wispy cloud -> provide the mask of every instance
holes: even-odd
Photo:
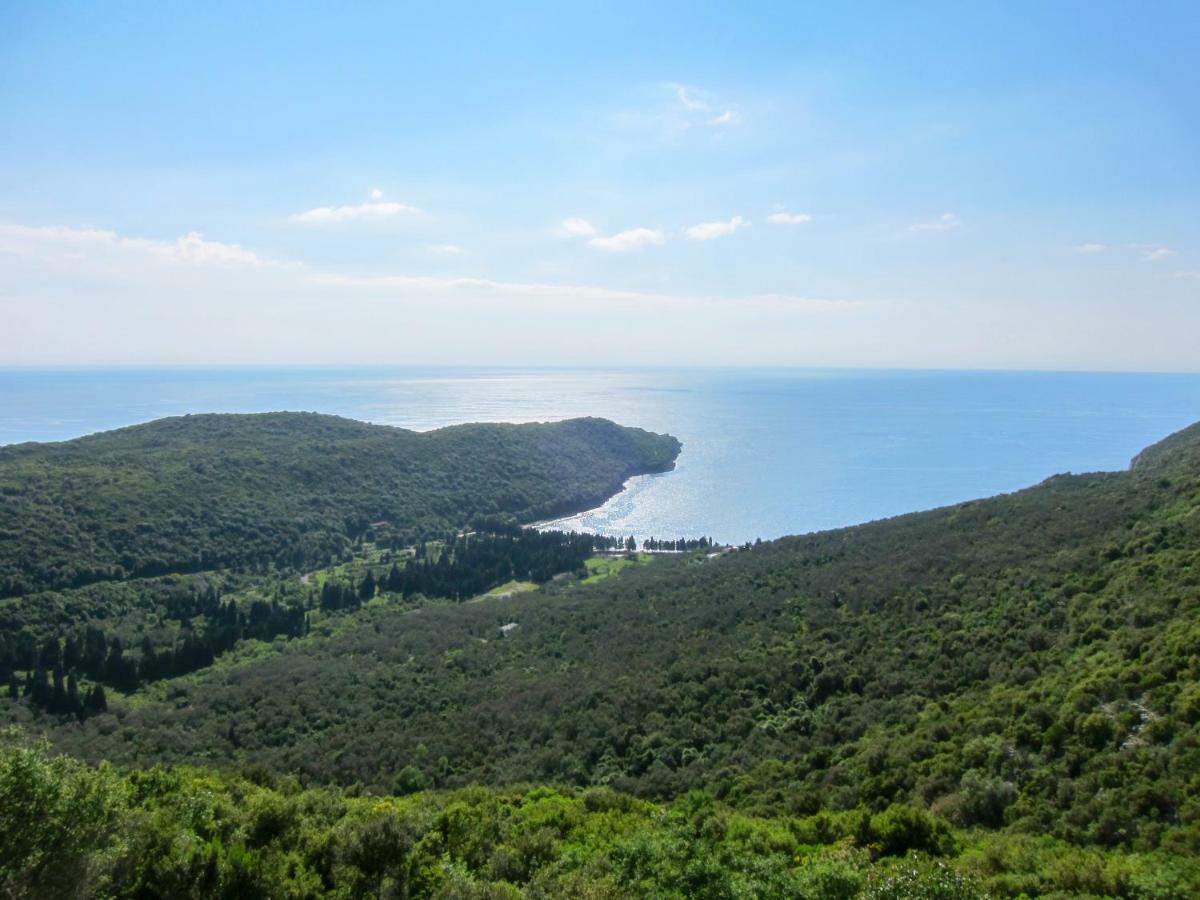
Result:
[[[654,326],[641,346],[635,343],[629,361],[650,361],[694,351],[706,340],[736,338],[753,344],[753,359],[761,361],[764,340],[776,341],[782,359],[793,359],[793,339],[816,339],[810,329],[838,329],[874,317],[875,311],[896,301],[816,297],[785,293],[719,294],[641,290],[584,283],[558,283],[409,273],[359,275],[352,270],[319,270],[301,261],[274,261],[242,246],[188,234],[173,241],[121,236],[110,230],[0,225],[0,304],[21,310],[6,321],[9,338],[0,357],[2,364],[100,363],[349,361],[394,361],[396,332],[407,335],[406,358],[449,362],[469,356],[482,358],[490,348],[527,342],[531,320],[545,333],[594,333],[619,342],[621,326],[613,317],[616,308]],[[541,359],[575,360],[581,349],[548,341]]]
[[[370,201],[358,204],[337,206],[316,207],[296,214],[291,217],[292,221],[303,224],[327,225],[362,219],[382,219],[405,213],[415,213],[420,211],[415,207],[393,201],[383,201],[383,192],[376,188],[370,192]]]
[[[708,93],[680,84],[673,84],[672,86],[679,102],[686,110],[694,112],[708,112],[711,108],[710,104],[702,95]]]
[[[424,249],[429,253],[442,256],[456,256],[461,255],[464,251],[461,246],[451,243],[434,243],[424,245]]]
[[[1172,273],[1168,276],[1173,279],[1186,280],[1191,280],[1200,281],[1200,271],[1180,271]]]
[[[0,252],[21,256],[48,258],[73,258],[91,251],[106,249],[137,252],[165,262],[205,266],[236,267],[278,265],[239,245],[208,240],[201,233],[193,231],[173,240],[160,240],[122,237],[115,232],[108,230],[62,226],[29,226],[0,223]]]
[[[962,223],[957,215],[947,211],[934,220],[916,222],[909,226],[908,230],[915,233],[926,232],[942,232],[960,227]]]
[[[708,295],[672,294],[644,291],[616,289],[593,285],[545,283],[541,282],[514,282],[474,277],[451,278],[407,275],[357,276],[332,273],[313,274],[312,282],[331,288],[377,292],[429,293],[482,292],[505,296],[545,300],[570,299],[603,303],[624,302],[636,305],[650,304],[691,306],[698,304],[748,306],[789,310],[794,312],[834,314],[887,305],[888,301],[865,301],[819,298],[779,293],[763,293],[732,297]]]
[[[727,221],[721,221],[701,223],[684,229],[686,236],[692,240],[705,241],[732,234],[743,227],[749,227],[751,223],[744,220],[742,216],[738,215]]]
[[[1146,263],[1159,263],[1167,260],[1177,255],[1176,251],[1169,247],[1161,245],[1144,243],[1131,243],[1119,245],[1115,248],[1103,243],[1091,242],[1076,246],[1076,252],[1087,255],[1095,255],[1108,252],[1110,249],[1132,251],[1136,253],[1139,261]]]
[[[563,220],[559,227],[559,233],[562,237],[571,238],[591,237],[598,234],[598,229],[589,221],[583,218],[576,217],[572,217]]]
[[[793,225],[804,224],[813,220],[811,214],[790,212],[788,211],[780,210],[767,215],[768,222],[775,224]]]
[[[591,238],[588,242],[591,247],[610,252],[625,252],[639,250],[649,246],[663,245],[667,237],[661,230],[643,227],[618,232],[610,236],[599,236]]]
[[[703,125],[711,127],[721,127],[737,124],[740,120],[740,115],[736,107],[724,102],[713,92],[693,86],[672,82],[669,86],[674,93],[680,111],[684,120],[684,127]]]
[[[1138,248],[1140,251],[1140,260],[1144,262],[1156,263],[1164,261],[1175,255],[1176,251],[1168,247],[1162,246],[1142,246]]]
[[[480,277],[454,277],[402,274],[361,276],[347,273],[315,270],[303,262],[270,260],[236,244],[208,240],[194,232],[172,241],[120,236],[115,231],[64,226],[29,226],[0,223],[0,253],[16,254],[71,277],[101,275],[118,283],[141,278],[148,270],[146,261],[157,260],[206,266],[214,276],[242,281],[247,273],[231,270],[252,267],[273,282],[254,282],[290,291],[303,284],[311,288],[387,292],[413,294],[472,291],[529,299],[571,299],[690,305],[697,303],[738,306],[746,304],[801,312],[834,313],[881,305],[886,302],[817,298],[781,293],[764,293],[736,296],[661,293],[582,284],[509,281]],[[626,248],[665,240],[662,231],[642,228],[595,240],[621,243]],[[195,278],[174,266],[150,267],[171,280],[155,284],[177,284],[181,290],[196,288]],[[113,250],[123,251],[121,266],[110,265]],[[76,265],[64,267],[58,264],[69,257]],[[456,245],[428,245],[445,249]],[[33,247],[47,252],[30,253]]]

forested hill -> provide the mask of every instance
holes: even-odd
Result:
[[[242,576],[213,593],[215,574],[130,581],[7,600],[13,622],[70,614],[81,630],[20,651],[0,712],[29,736],[46,735],[58,751],[128,767],[193,763],[218,769],[93,770],[0,746],[0,795],[22,798],[0,845],[0,884],[41,885],[60,873],[105,873],[130,896],[227,896],[730,897],[1200,897],[1200,428],[1192,427],[1146,450],[1128,471],[1055,476],[1025,491],[859,526],[738,549],[602,560],[607,577],[578,571],[460,603],[445,594],[409,596],[368,575],[450,572],[455,558],[498,551],[503,535],[430,544],[423,559],[360,540],[352,558],[302,581],[294,569]],[[110,626],[114,635],[145,634],[144,650],[110,651],[100,676],[112,699],[74,711],[71,667]],[[218,657],[123,683],[119,663],[174,660],[228,619],[241,638]],[[43,832],[79,844],[76,869],[36,851]],[[325,603],[328,588],[357,583],[360,603]],[[303,628],[271,630],[272,616],[301,611]],[[115,590],[140,591],[117,619]],[[192,604],[212,600],[217,612],[195,617]]]
[[[124,577],[229,567],[326,565],[364,532],[381,545],[397,545],[423,535],[436,535],[479,521],[526,522],[596,505],[619,490],[628,476],[671,469],[681,446],[674,438],[591,418],[545,424],[456,426],[420,433],[305,412],[248,415],[198,415],[170,418],[60,443],[0,446],[0,597]]]
[[[1193,431],[1170,442],[1129,472],[1058,476],[1022,492],[857,527],[775,541],[713,559],[702,554],[655,561],[593,585],[559,583],[509,599],[407,610],[375,605],[324,637],[313,634],[269,656],[172,682],[158,702],[143,702],[122,711],[118,728],[101,716],[55,732],[64,748],[126,761],[244,759],[316,781],[358,782],[383,791],[407,768],[414,784],[551,782],[610,786],[661,799],[699,786],[734,804],[765,813],[884,807],[897,800],[925,805],[963,825],[1006,826],[1104,845],[1200,847],[1200,470]]]

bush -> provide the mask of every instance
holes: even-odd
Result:
[[[32,746],[0,746],[0,894],[12,897],[86,896],[102,874],[97,854],[117,849],[116,826],[126,801],[127,788],[106,765],[96,771],[66,756],[51,757],[45,743]],[[4,737],[10,742],[16,738],[10,731]]]
[[[921,810],[906,805],[898,804],[890,807],[883,813],[872,818],[871,827],[873,843],[877,843],[882,855],[902,855],[915,849],[934,855],[944,855],[954,852],[953,836],[947,823]]]

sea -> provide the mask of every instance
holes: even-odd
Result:
[[[367,368],[359,369],[140,369],[0,371],[0,444],[60,440],[173,415],[204,412],[314,411],[421,431],[466,422],[530,422],[590,415],[677,436],[684,447],[673,472],[630,479],[625,490],[597,509],[552,523],[558,527],[643,538],[711,537],[719,542],[737,543],[850,525],[1028,487],[1056,473],[1122,469],[1144,447],[1200,419],[1200,374],[1155,374],[779,369],[703,369]]]

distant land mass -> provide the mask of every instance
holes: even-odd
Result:
[[[676,439],[595,419],[577,419],[547,424],[454,426],[420,433],[311,413],[179,416],[59,443],[0,446],[0,597],[121,578],[230,567],[326,565],[369,529],[382,538],[406,543],[481,521],[527,523],[600,505],[634,475],[670,470],[681,447]]]
[[[1200,887],[1200,424],[1142,451],[1127,471],[1054,476],[1027,490],[854,527],[734,547],[670,539],[668,553],[586,536],[531,532],[520,524],[608,495],[633,473],[669,469],[681,449],[674,439],[593,419],[534,426],[464,426],[421,435],[310,415],[170,419],[59,445],[24,445],[0,451],[0,490],[6,510],[0,549],[11,596],[0,603],[0,666],[10,688],[0,710],[15,727],[0,757],[0,799],[25,797],[21,821],[0,818],[0,877],[9,893],[316,896],[585,897],[1191,897]]]

